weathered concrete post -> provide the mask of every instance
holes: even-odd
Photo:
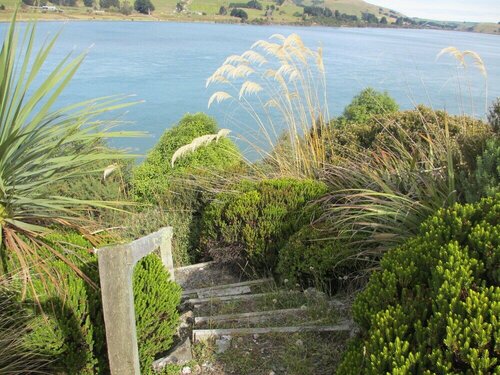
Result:
[[[107,247],[97,250],[103,310],[110,369],[112,375],[140,375],[140,369],[137,342],[132,278],[134,266],[140,259],[159,248],[162,261],[169,272],[172,279],[174,279],[174,272],[171,245],[173,227],[165,227],[154,233],[127,244]]]

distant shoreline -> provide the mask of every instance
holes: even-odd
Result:
[[[382,26],[370,25],[332,25],[317,23],[291,22],[258,23],[250,22],[241,22],[223,19],[218,20],[186,17],[178,18],[166,18],[144,15],[125,16],[111,13],[104,16],[100,15],[98,16],[87,14],[75,14],[69,17],[59,16],[53,14],[43,13],[21,13],[18,13],[18,22],[28,22],[34,20],[38,22],[167,22],[190,23],[222,24],[262,26],[284,26],[307,27],[347,28],[358,29],[368,28],[381,29],[423,30],[451,31],[492,35],[500,35],[498,32],[483,31],[458,29],[459,30],[453,30],[442,28],[423,27],[401,26],[386,25]],[[12,15],[6,12],[0,12],[0,23],[9,23]]]

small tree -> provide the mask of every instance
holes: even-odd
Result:
[[[243,21],[248,19],[248,14],[242,9],[237,8],[233,8],[230,14],[233,17],[237,17],[241,19]]]
[[[144,14],[148,14],[153,11],[155,10],[155,8],[153,4],[150,0],[135,0],[134,7],[134,9],[140,13]]]
[[[120,3],[119,0],[99,0],[100,7],[106,9],[110,8],[111,7],[118,8],[120,7]]]
[[[125,0],[121,5],[120,8],[120,12],[125,15],[129,15],[132,13],[133,9],[132,5],[129,1]]]
[[[362,14],[362,19],[368,23],[373,24],[378,24],[379,22],[378,18],[373,14],[368,12]]]
[[[256,0],[252,0],[247,3],[247,5],[248,7],[253,9],[262,10],[263,8],[262,4]]]
[[[350,122],[363,123],[373,116],[376,115],[388,114],[399,110],[399,106],[387,92],[380,93],[372,88],[366,88],[353,98],[352,102],[346,107],[342,116],[345,121]]]
[[[226,7],[222,5],[219,10],[218,14],[221,15],[227,15],[227,9]]]
[[[381,24],[387,25],[388,23],[387,19],[384,15],[380,21]]]
[[[83,3],[85,7],[92,7],[94,3],[94,1],[92,0],[83,0]]]

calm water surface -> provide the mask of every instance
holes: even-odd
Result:
[[[205,88],[205,81],[222,63],[228,55],[243,53],[257,40],[264,39],[276,33],[286,34],[298,33],[309,47],[323,46],[331,113],[337,116],[356,93],[366,86],[388,91],[404,108],[412,108],[416,102],[458,113],[464,111],[471,114],[470,97],[475,101],[475,115],[484,116],[485,82],[481,75],[471,68],[470,75],[470,92],[463,93],[467,100],[462,105],[456,81],[452,78],[457,74],[456,63],[449,57],[435,58],[443,47],[454,46],[462,50],[474,50],[481,55],[488,69],[488,95],[490,99],[500,96],[500,37],[480,34],[422,30],[372,29],[272,26],[261,26],[141,22],[45,22],[38,25],[40,37],[53,34],[62,28],[63,32],[50,59],[46,71],[70,51],[80,52],[92,46],[86,60],[62,99],[62,104],[115,94],[133,94],[145,102],[129,109],[124,118],[132,122],[127,128],[148,131],[152,136],[142,139],[116,141],[118,146],[126,146],[143,153],[153,146],[161,134],[187,112],[205,111],[217,118],[221,126],[241,132],[241,127],[216,105],[207,111],[207,101],[213,91]],[[6,24],[0,24],[0,34],[4,35]]]

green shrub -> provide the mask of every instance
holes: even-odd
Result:
[[[196,230],[193,230],[193,213],[185,210],[167,210],[160,207],[149,207],[138,212],[134,212],[125,214],[117,214],[117,216],[113,221],[116,226],[121,226],[118,232],[120,238],[131,241],[154,232],[163,227],[169,226],[173,226],[174,235],[172,239],[172,253],[175,267],[185,266],[193,263],[194,259],[194,255],[191,249],[195,247],[199,239],[196,236]]]
[[[140,261],[135,267],[133,284],[135,300],[134,301],[137,320],[137,337],[139,345],[139,352],[141,367],[141,373],[146,374],[152,373],[152,364],[157,354],[167,351],[171,347],[178,323],[179,317],[177,310],[181,297],[181,288],[174,282],[169,280],[169,275],[158,256],[151,254]]]
[[[496,134],[500,134],[500,98],[496,98],[491,105],[488,111],[487,118],[490,125],[492,126],[493,130]]]
[[[233,192],[226,192],[218,194],[213,202],[206,207],[202,221],[201,244],[207,249],[220,249],[211,255],[224,258],[227,254],[223,253],[236,251],[237,255],[246,257],[256,264],[272,269],[277,259],[277,254],[288,238],[303,225],[310,221],[313,208],[307,206],[308,202],[320,196],[326,192],[326,186],[322,183],[312,180],[283,179],[264,180],[259,182],[243,181],[236,186]]]
[[[28,307],[18,301],[18,293],[10,287],[11,280],[0,278],[0,374],[35,374],[47,367],[49,360],[40,351],[30,350],[25,346],[24,337],[37,326],[33,324],[33,314],[31,314]]]
[[[171,158],[176,150],[189,143],[194,139],[203,135],[217,133],[218,127],[214,119],[202,113],[192,115],[190,114],[185,115],[178,124],[164,133],[158,143],[148,155],[145,161],[133,171],[132,189],[136,200],[152,203],[161,202],[172,196],[172,190],[178,193],[173,197],[177,201],[183,201],[184,205],[191,206],[194,199],[192,189],[196,190],[196,186],[186,188],[184,180],[193,175],[206,175],[223,171],[239,165],[241,161],[241,156],[237,148],[231,140],[225,138],[198,149],[194,152],[176,161],[175,168],[171,167]]]
[[[61,371],[71,374],[87,374],[106,373],[107,366],[104,325],[100,301],[100,291],[84,280],[73,271],[67,263],[57,258],[51,258],[46,249],[42,249],[52,272],[53,279],[39,275],[32,275],[34,291],[39,297],[43,312],[35,311],[38,315],[39,324],[27,338],[27,347],[31,350],[40,351],[53,360],[50,369],[54,371]],[[75,266],[87,275],[94,283],[98,283],[98,272],[95,258],[88,250],[92,245],[80,235],[72,233],[53,235],[47,239],[47,245],[61,250]],[[33,291],[29,292],[28,297],[34,298]],[[63,241],[65,245],[58,245],[57,241]]]
[[[465,200],[468,202],[475,202],[482,197],[493,196],[500,192],[500,138],[497,137],[488,141],[485,149],[482,155],[477,157],[476,167],[471,176],[464,182],[465,186],[463,188],[465,196]]]
[[[85,374],[104,374],[109,373],[107,358],[104,323],[103,318],[96,257],[90,250],[91,244],[80,235],[74,233],[52,234],[47,240],[47,247],[40,249],[46,260],[46,266],[50,266],[53,271],[51,278],[38,273],[32,276],[34,290],[28,289],[27,298],[34,300],[34,292],[38,296],[42,310],[38,310],[36,302],[32,304],[36,315],[36,327],[24,338],[27,350],[42,354],[52,361],[46,370],[50,373]],[[174,283],[168,281],[168,272],[165,271],[156,255],[150,255],[137,264],[134,276],[134,285],[138,343],[140,350],[140,359],[144,372],[151,363],[151,359],[154,355],[165,351],[171,345],[178,319],[176,307],[180,300],[180,288]],[[94,283],[95,287],[81,277],[62,260],[52,257],[47,250],[49,246],[63,251],[66,257]]]
[[[325,239],[325,233],[324,228],[318,228],[307,224],[290,237],[279,253],[277,271],[282,281],[286,280],[287,285],[294,285],[298,284],[304,289],[311,286],[330,293],[334,293],[351,280],[359,266],[360,261],[351,258],[345,250],[345,245],[334,239]]]
[[[358,295],[353,307],[353,317],[362,330],[360,337],[352,343],[339,369],[338,374],[433,373],[497,373],[499,366],[500,326],[500,195],[484,199],[477,204],[455,205],[449,209],[441,210],[422,224],[420,235],[386,254],[381,263],[381,271],[373,274],[365,290]]]
[[[386,92],[382,93],[377,91],[372,88],[366,88],[360,92],[357,96],[355,96],[349,105],[344,108],[343,116],[339,119],[343,122],[354,123],[364,123],[372,117],[376,115],[386,115],[398,111],[399,107],[393,98]]]
[[[371,117],[362,122],[345,124],[334,123],[331,128],[332,133],[331,160],[335,162],[338,156],[351,158],[360,153],[366,153],[367,150],[374,151],[388,150],[398,153],[404,150],[415,157],[424,150],[431,149],[440,150],[448,142],[456,164],[462,169],[473,170],[475,166],[476,157],[482,153],[486,140],[490,138],[492,134],[491,127],[487,124],[475,119],[465,116],[457,116],[451,115],[444,111],[435,111],[424,106],[420,106],[413,110],[397,112]]]

